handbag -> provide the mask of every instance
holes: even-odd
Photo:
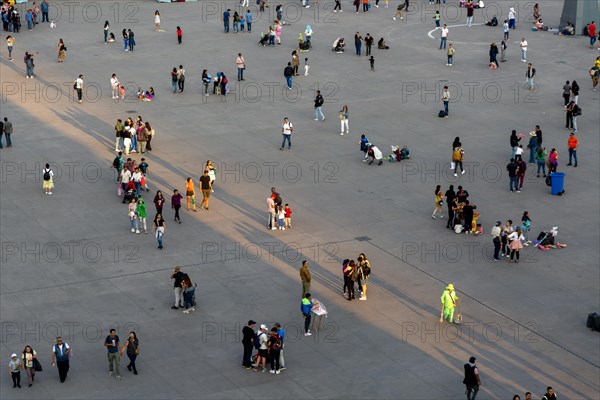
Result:
[[[342,120],[344,119],[344,115],[341,111],[339,114],[339,119]]]
[[[139,355],[140,351],[139,352],[139,347],[136,347],[134,351],[134,353],[136,356]]]
[[[39,372],[43,371],[42,365],[41,364],[37,358],[33,358],[33,365],[34,371]]]

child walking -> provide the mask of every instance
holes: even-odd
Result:
[[[291,229],[291,219],[292,211],[288,204],[285,204],[284,210],[285,216],[284,223],[284,227]]]
[[[305,58],[304,63],[305,61],[304,68],[304,76],[309,76],[309,72],[310,66],[308,63],[308,58]]]
[[[182,44],[182,37],[183,33],[181,28],[179,27],[181,26],[177,26],[176,32],[177,36],[178,44]]]
[[[370,64],[371,71],[374,71],[374,58],[372,55],[369,60]]]
[[[453,62],[454,49],[452,44],[449,44],[447,54],[447,66],[452,66]]]
[[[281,230],[285,230],[285,214],[284,209],[280,208],[277,215],[278,228]]]

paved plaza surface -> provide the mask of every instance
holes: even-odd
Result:
[[[0,194],[2,363],[31,343],[44,367],[32,388],[13,389],[7,372],[0,374],[0,397],[7,399],[205,398],[210,399],[330,398],[335,399],[464,399],[463,364],[476,355],[482,381],[479,399],[506,399],[530,391],[539,399],[550,384],[562,399],[600,399],[600,335],[585,328],[586,315],[599,309],[599,92],[592,92],[588,71],[599,53],[583,38],[566,38],[530,30],[531,3],[518,3],[517,30],[511,31],[507,59],[496,71],[487,70],[489,43],[502,41],[502,27],[465,26],[465,11],[446,5],[441,20],[450,26],[449,41],[457,50],[450,68],[433,27],[433,6],[413,0],[406,20],[391,20],[398,2],[356,15],[350,1],[342,0],[344,12],[332,14],[333,2],[321,1],[318,8],[300,9],[297,1],[283,2],[289,9],[281,46],[261,48],[256,43],[270,20],[251,4],[254,16],[253,33],[223,33],[221,10],[235,7],[236,1],[158,4],[151,1],[94,3],[101,15],[77,2],[69,19],[67,3],[52,2],[62,13],[53,31],[47,25],[17,34],[13,62],[8,61],[3,33],[0,65],[2,88],[1,116],[14,122],[13,148],[0,150],[2,173]],[[183,224],[174,224],[169,202],[165,207],[166,233],[164,250],[158,250],[152,234],[133,235],[114,180],[114,121],[140,115],[158,132],[146,157],[150,166],[148,208],[153,217],[152,200],[157,188],[170,197],[173,187],[184,193],[186,177],[197,179],[209,158],[219,169],[209,211],[182,212]],[[545,146],[559,151],[559,171],[566,172],[564,196],[550,196],[550,188],[529,169],[522,193],[509,193],[506,169],[511,129],[527,134],[541,124]],[[279,321],[286,329],[286,371],[276,376],[241,369],[241,329],[250,318],[270,326]],[[525,247],[520,263],[493,262],[490,230],[497,220],[518,220],[527,209],[533,221],[532,236],[558,225],[558,240],[569,247],[545,252]],[[431,220],[435,185],[466,187],[480,214],[485,233],[478,238],[446,230],[446,220]],[[123,341],[135,329],[141,343],[137,377],[122,368],[122,381],[108,376],[103,339],[114,326]],[[299,266],[306,258],[313,276],[311,291],[330,311],[320,330],[308,338],[301,334]],[[562,92],[563,81],[576,79],[580,85],[579,168],[568,167]],[[342,295],[341,261],[366,252],[373,266],[367,301],[348,302]],[[299,56],[309,58],[311,76],[294,76],[294,91],[286,90],[283,70],[306,23],[313,27],[313,49]],[[171,272],[177,264],[198,284],[196,311],[186,315],[174,310]],[[391,145],[408,145],[413,159],[407,162],[366,165],[357,143],[363,133],[387,155]],[[292,229],[267,231],[266,199],[273,185],[293,210]],[[74,356],[67,381],[62,385],[50,361],[50,350],[57,332],[72,346]],[[462,325],[439,324],[440,296],[447,283],[453,283],[461,299]],[[201,73],[206,67],[212,75],[225,70],[232,87],[227,99],[202,96]],[[354,32],[385,38],[390,50],[373,50],[376,71],[371,72],[366,56],[354,56]],[[464,145],[467,173],[455,178],[449,170],[452,142],[458,135]],[[519,38],[529,41],[528,59],[537,70],[535,92],[524,89],[526,64],[520,62]],[[171,94],[169,71],[182,63],[187,72],[185,93]],[[541,14],[547,25],[558,26],[562,1],[542,2]],[[126,102],[111,100],[109,82],[112,72],[129,85]],[[53,196],[43,195],[41,170],[49,161],[57,174]],[[286,115],[294,125],[291,150],[280,151],[281,122]],[[451,86],[450,118],[438,118],[442,85]],[[325,95],[325,121],[314,122],[313,98],[317,88]],[[83,104],[73,101],[73,80],[82,73],[88,88]],[[23,52],[36,51],[35,79],[24,78]],[[339,136],[338,112],[346,103],[350,110],[350,134]],[[121,29],[133,29],[137,44],[134,53],[122,52]],[[138,102],[131,89],[154,87],[157,95],[152,103]],[[247,61],[246,80],[237,86],[235,58],[240,51]],[[496,6],[501,22],[515,2],[501,1],[486,5],[489,13]],[[56,63],[56,42],[63,37],[69,51],[65,64]],[[109,20],[117,41],[107,46],[102,41],[103,20]],[[331,52],[331,44],[340,36],[349,42],[344,55]],[[154,32],[154,10],[160,10],[164,32]],[[184,29],[183,45],[176,45],[175,26]],[[483,23],[484,10],[476,10],[474,23]]]

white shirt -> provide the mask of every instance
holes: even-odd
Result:
[[[262,332],[260,332],[259,335],[260,349],[265,350],[267,349],[267,344],[268,338],[266,333]]]
[[[501,227],[499,226],[494,226],[491,231],[491,235],[493,238],[501,236],[500,235],[501,231]]]
[[[52,180],[54,175],[52,170],[50,169],[48,169],[44,168],[42,172],[42,177],[44,173],[45,174],[46,171],[48,171],[50,176],[50,180]]]
[[[503,26],[503,30],[504,32],[508,32],[509,31],[509,27],[508,23],[504,23]]]
[[[527,50],[527,46],[528,44],[526,40],[524,40],[520,42],[520,46],[523,50]]]
[[[442,94],[442,101],[448,101],[450,100],[450,96],[449,91],[443,91]]]
[[[114,90],[115,87],[116,89],[119,83],[118,79],[117,78],[117,77],[112,78],[111,76],[110,84],[111,82],[111,86]]]
[[[449,30],[448,28],[444,28],[444,26],[441,30],[441,37],[443,38],[447,37]]]
[[[283,129],[283,134],[287,135],[291,135],[293,127],[292,123],[290,122],[286,123],[285,123],[282,125]]]
[[[515,13],[512,11],[510,11],[508,17],[510,19],[515,19]]]
[[[142,174],[141,172],[134,172],[131,177],[134,182],[141,182]]]
[[[126,184],[130,182],[132,177],[131,173],[128,169],[124,169],[121,174],[121,182]]]
[[[524,148],[518,147],[517,148],[515,151],[515,154],[518,155],[522,155],[524,150],[522,149]]]
[[[52,353],[57,353],[56,349],[58,348],[60,352],[59,356],[60,355],[62,355],[71,347],[65,342],[63,342],[62,346],[60,346],[57,344],[54,345],[52,349]]]
[[[76,83],[76,88],[78,89],[82,89],[83,85],[83,79],[79,78],[77,78]]]
[[[508,234],[508,239],[512,241],[513,240],[523,240],[524,238],[522,234],[520,235],[517,231],[513,231],[509,236]]]
[[[159,15],[155,15],[155,24],[159,24],[160,22],[160,17]]]

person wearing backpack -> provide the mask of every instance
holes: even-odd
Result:
[[[270,372],[272,374],[280,374],[280,354],[282,347],[282,341],[281,336],[277,333],[278,331],[276,327],[273,327],[271,330],[270,336],[268,340],[268,351],[270,362],[271,367]]]
[[[304,336],[311,336],[310,328],[309,330],[312,317],[312,310],[313,306],[311,294],[307,292],[303,297],[301,304],[301,312],[304,318],[304,329],[305,331]]]
[[[53,178],[54,174],[48,163],[46,163],[45,167],[42,171],[43,177],[43,189],[45,190],[45,194],[47,195],[51,195],[52,194],[52,190],[54,187]]]
[[[286,369],[285,364],[284,355],[284,351],[283,351],[285,346],[284,341],[285,343],[285,333],[284,329],[281,324],[277,322],[273,325],[277,328],[277,333],[280,337],[281,339],[281,346],[279,358],[279,371],[282,371]]]
[[[257,335],[254,340],[254,347],[258,349],[258,354],[257,358],[256,363],[252,368],[253,371],[258,372],[258,367],[262,364],[262,373],[266,372],[266,364],[268,353],[268,338],[267,334],[268,330],[267,326],[261,323],[260,329]]]
[[[248,370],[252,369],[251,360],[252,352],[254,341],[256,334],[254,330],[254,326],[256,325],[256,322],[252,320],[249,320],[247,325],[243,327],[242,331],[243,339],[242,337],[243,352],[243,356],[242,367]]]
[[[368,278],[371,272],[370,264],[366,257],[362,255],[357,258],[358,264],[358,284],[361,291],[361,295],[359,298],[359,300],[367,301],[367,284]]]

